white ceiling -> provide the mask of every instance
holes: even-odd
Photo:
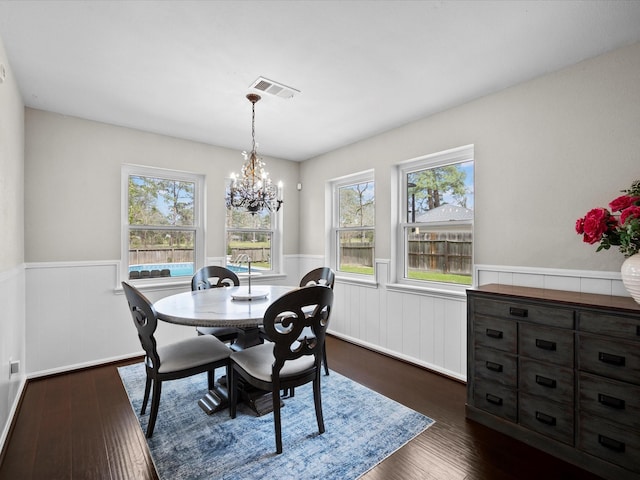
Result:
[[[0,1],[0,34],[26,105],[30,107],[242,150],[251,147],[251,105],[245,96],[259,75],[301,90],[292,100],[265,95],[256,106],[256,136],[261,154],[300,161],[561,68],[621,46],[640,41],[640,1],[231,1]]]

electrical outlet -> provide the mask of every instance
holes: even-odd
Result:
[[[20,367],[20,361],[16,360],[17,361],[11,361],[11,359],[9,363],[10,367],[10,376],[14,374],[15,374],[19,373]]]

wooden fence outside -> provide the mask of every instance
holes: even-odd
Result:
[[[468,232],[444,232],[442,233],[431,233],[415,235],[408,242],[408,268],[413,270],[434,271],[465,275],[471,275],[473,267],[472,262],[472,234]],[[348,265],[360,265],[373,267],[374,257],[373,245],[367,244],[355,245],[351,244],[340,245],[340,256],[341,264]]]
[[[267,263],[270,262],[270,248],[266,247],[258,247],[254,248],[229,248],[231,261],[235,261],[239,256],[246,255],[250,258],[252,262],[263,262]]]
[[[193,249],[183,248],[168,248],[164,249],[129,249],[129,265],[152,264],[183,263],[194,263]]]
[[[358,265],[370,267],[373,267],[373,262],[374,250],[372,244],[361,244],[357,245],[349,244],[344,244],[340,246],[340,263],[343,265]]]
[[[429,233],[415,236],[419,238],[410,239],[408,243],[408,268],[418,270],[467,275],[472,275],[472,234],[468,232],[444,232],[440,233]]]
[[[183,248],[167,248],[163,249],[129,249],[129,265],[139,265],[177,263],[194,263],[193,249]],[[232,261],[240,255],[247,255],[251,258],[252,262],[270,262],[270,248],[234,248],[230,249]]]

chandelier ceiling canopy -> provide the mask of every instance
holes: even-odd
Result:
[[[268,173],[265,169],[265,164],[258,154],[255,138],[255,104],[262,98],[256,94],[248,94],[247,98],[252,104],[252,148],[250,152],[242,151],[245,160],[239,176],[235,172],[231,174],[231,182],[227,197],[227,207],[241,207],[254,214],[264,209],[271,211],[278,211],[284,201],[279,196],[278,188],[272,183]]]

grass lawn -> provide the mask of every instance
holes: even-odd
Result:
[[[411,279],[431,281],[437,282],[452,283],[464,285],[471,285],[473,279],[468,275],[451,274],[436,272],[432,272],[417,270],[410,270],[408,276]]]
[[[430,272],[419,270],[410,270],[407,278],[411,279],[447,283],[451,283],[465,285],[471,285],[471,276],[467,275],[451,274],[436,272]],[[374,268],[370,267],[353,265],[343,265],[339,268],[341,272],[361,274],[370,275],[374,275]]]

